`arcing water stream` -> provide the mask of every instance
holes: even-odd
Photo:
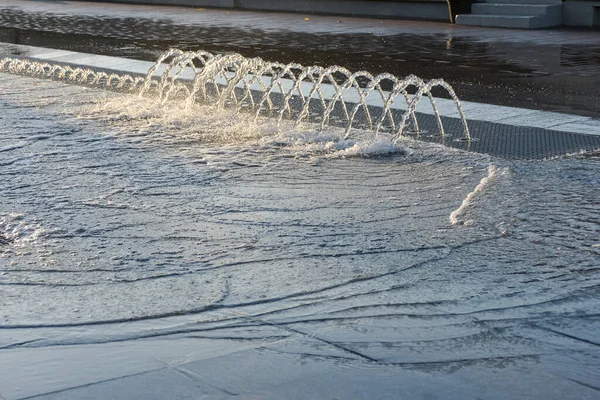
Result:
[[[25,59],[0,59],[0,71],[59,79],[97,86],[126,90],[156,96],[162,103],[175,98],[182,99],[188,108],[194,103],[216,104],[218,109],[228,106],[251,111],[255,116],[276,114],[279,122],[285,117],[299,123],[305,121],[318,123],[320,132],[335,119],[334,126],[344,126],[346,138],[354,128],[368,129],[376,135],[381,131],[391,133],[397,141],[412,124],[412,129],[419,133],[419,125],[416,111],[418,103],[425,97],[429,100],[441,135],[446,133],[431,90],[436,87],[443,88],[454,101],[463,125],[465,139],[470,140],[468,125],[459,100],[451,86],[441,79],[435,79],[427,82],[413,75],[402,79],[387,73],[374,76],[365,71],[353,73],[340,66],[322,67],[268,62],[258,58],[246,58],[238,54],[214,55],[205,51],[189,52],[173,49],[162,54],[145,78],[127,75],[109,74],[88,69],[42,63]],[[394,112],[393,107],[399,108],[397,102],[404,102],[403,113]],[[159,80],[154,79],[156,72],[162,72]],[[378,107],[371,107],[373,97]],[[412,89],[416,93],[412,96],[407,92]]]

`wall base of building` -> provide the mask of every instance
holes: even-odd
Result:
[[[310,12],[326,14],[350,15],[363,16],[420,19],[443,21],[450,21],[448,7],[446,1],[404,1],[400,2],[340,0],[236,0],[237,6],[243,9],[256,10],[286,11],[299,12]]]
[[[169,5],[200,7],[232,8],[236,9],[251,10],[294,12],[375,17],[414,19],[450,22],[449,10],[446,0],[381,1],[341,0],[111,0],[115,2],[142,4]]]
[[[108,1],[116,3],[138,4],[151,5],[168,5],[179,6],[202,7],[229,8],[234,8],[234,4],[235,0],[108,0]]]
[[[562,15],[563,25],[570,26],[589,27],[600,28],[600,1],[576,1],[567,1],[563,3],[563,17]]]
[[[359,17],[371,17],[390,18],[452,22],[446,0],[382,0],[378,1],[366,0],[107,0],[113,2],[135,4],[170,5],[179,6],[227,8],[245,10],[294,12],[339,15],[347,15]],[[567,0],[562,2],[562,24],[566,26],[600,28],[600,0]],[[453,18],[458,14],[469,16],[472,3],[478,0],[450,0],[452,7]],[[520,3],[519,0],[500,0],[496,3],[507,3],[511,4]],[[531,4],[539,1],[526,0],[521,2]],[[555,4],[550,0],[546,2]]]

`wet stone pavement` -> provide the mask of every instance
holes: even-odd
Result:
[[[600,280],[599,159],[593,155],[568,157],[544,162],[509,162],[408,139],[393,154],[350,151],[359,147],[336,148],[326,134],[286,131],[276,135],[267,127],[255,127],[232,112],[175,117],[138,98],[44,80],[0,74],[0,233],[11,240],[0,245],[0,396],[7,399],[206,398],[385,398],[504,399],[596,399],[600,374],[598,291]],[[449,217],[486,176],[488,184],[457,214],[458,224],[451,224]]]
[[[305,15],[243,12],[209,9],[84,4],[75,2],[29,2],[8,0],[0,3],[0,41],[149,60],[155,60],[164,49],[175,47],[185,50],[207,50],[215,52],[238,52],[247,57],[257,57],[282,62],[297,62],[307,65],[341,65],[352,70],[366,70],[374,74],[387,72],[400,76],[415,74],[425,78],[443,78],[454,86],[461,99],[480,102],[593,116],[600,116],[600,37],[599,31],[558,29],[531,32],[456,26],[440,23],[312,16],[305,22]]]
[[[192,107],[50,80],[0,73],[0,400],[44,400],[130,398],[155,399],[296,399],[319,398],[388,399],[598,399],[600,376],[600,158],[597,151],[537,161],[507,160],[404,138],[395,145],[374,139],[343,139],[334,131],[253,122],[242,113],[196,105]],[[3,1],[0,10],[0,40],[153,60],[166,47],[234,51],[286,61],[342,64],[351,68],[448,78],[463,99],[485,95],[486,101],[595,114],[597,107],[597,43],[592,31],[492,31],[437,24],[335,18],[297,15],[229,13],[223,11],[60,2]],[[454,73],[449,61],[461,64],[465,74]]]

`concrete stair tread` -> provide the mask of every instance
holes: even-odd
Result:
[[[472,7],[476,6],[479,7],[506,7],[507,9],[511,9],[526,8],[534,10],[537,9],[545,9],[549,7],[560,7],[560,5],[548,4],[518,4],[496,3],[473,3]]]
[[[483,26],[509,28],[528,29],[533,29],[560,25],[560,21],[556,21],[553,19],[549,19],[539,15],[500,15],[478,14],[464,14],[457,16],[456,23],[462,25]]]
[[[562,0],[486,0],[482,3],[474,3],[477,4],[500,4],[529,5],[562,5]]]
[[[488,0],[485,2],[472,4],[471,8],[472,14],[458,15],[455,23],[465,25],[528,29],[533,29],[557,26],[561,25],[562,21],[562,4],[552,4],[552,0]]]
[[[559,5],[546,5],[514,4],[492,3],[476,3],[472,5],[471,10],[473,14],[505,15],[542,15],[553,10],[558,11],[562,7]]]
[[[501,15],[479,14],[466,14],[468,15],[463,15],[463,17],[484,17],[490,19],[504,19],[508,18],[515,19],[531,19],[536,17],[536,15]]]
[[[471,6],[472,14],[481,15],[494,15],[527,16],[542,16],[553,11],[561,11],[561,5],[522,5],[512,4],[490,3],[476,3]]]

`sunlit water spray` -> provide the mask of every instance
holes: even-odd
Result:
[[[238,54],[216,55],[203,51],[189,52],[173,49],[162,54],[145,76],[134,76],[39,62],[25,59],[0,59],[0,71],[54,79],[128,92],[132,94],[81,107],[85,118],[125,122],[127,136],[160,134],[147,139],[164,142],[173,139],[185,143],[193,142],[226,144],[252,141],[271,146],[281,144],[293,152],[296,147],[303,153],[328,153],[339,157],[410,152],[419,143],[413,141],[410,146],[401,147],[399,142],[408,132],[420,132],[417,105],[422,101],[430,105],[441,136],[445,135],[443,121],[431,91],[436,87],[444,89],[452,99],[462,122],[464,139],[470,140],[469,129],[459,100],[450,85],[440,79],[425,81],[413,75],[402,79],[386,73],[375,76],[365,71],[353,73],[340,66],[322,67],[268,62],[258,58],[246,58]],[[456,225],[471,199],[467,198],[461,207],[450,215],[450,223]]]
[[[1,246],[10,245],[13,247],[22,247],[29,243],[35,242],[43,232],[42,228],[35,224],[26,222],[22,214],[14,214],[0,215],[0,258],[4,256],[5,252],[8,251],[6,247],[1,247]]]
[[[369,132],[374,137],[384,133],[394,143],[409,132],[420,132],[417,105],[425,98],[429,103],[440,134],[445,136],[445,128],[432,92],[434,88],[443,89],[453,100],[462,123],[464,139],[470,140],[468,125],[459,100],[451,86],[441,79],[426,81],[413,75],[402,79],[386,72],[375,76],[366,71],[352,72],[342,67],[303,66],[295,63],[286,64],[265,61],[259,58],[247,58],[238,54],[218,55],[203,51],[189,52],[173,49],[162,54],[144,77],[109,73],[85,68],[49,64],[30,60],[5,58],[0,61],[0,71],[50,78],[126,91],[157,99],[161,105],[175,100],[179,109],[190,112],[197,103],[208,104],[219,109],[232,109],[252,115],[256,123],[263,116],[274,117],[279,125],[285,120],[294,124],[312,123],[319,132],[334,127],[343,130],[342,137],[347,140],[356,130]]]

